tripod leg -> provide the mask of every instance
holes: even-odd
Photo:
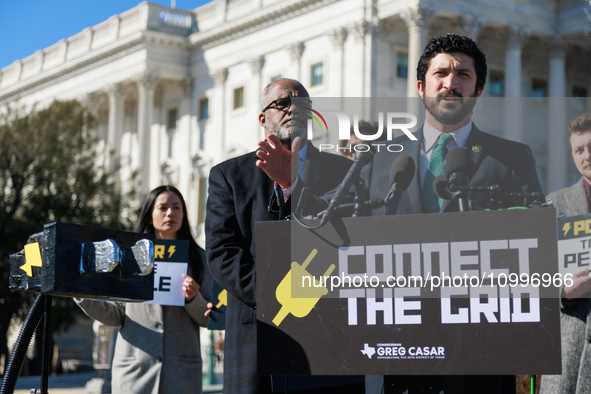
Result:
[[[43,339],[42,368],[41,383],[41,387],[40,394],[48,394],[48,384],[49,370],[51,363],[51,359],[50,355],[51,349],[51,326],[52,304],[52,295],[45,295],[45,315],[44,324]]]

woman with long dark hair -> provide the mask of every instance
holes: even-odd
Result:
[[[200,351],[199,326],[206,326],[208,318],[203,315],[207,310],[207,303],[211,298],[211,277],[206,264],[205,253],[195,242],[192,236],[188,219],[186,205],[181,193],[174,186],[160,186],[149,193],[143,206],[137,231],[154,235],[156,239],[181,240],[189,240],[189,260],[188,273],[183,275],[183,287],[185,298],[185,306],[173,306],[139,303],[122,303],[88,300],[75,300],[86,314],[104,324],[121,327],[117,339],[112,368],[112,394],[151,393],[155,394],[178,393],[202,393],[202,361]]]

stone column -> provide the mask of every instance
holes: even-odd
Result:
[[[207,129],[205,135],[205,150],[210,153],[211,157],[215,157],[221,161],[222,156],[225,151],[225,114],[226,102],[225,83],[228,76],[228,72],[227,68],[215,70],[211,75],[214,83],[214,88],[210,116],[212,124]]]
[[[330,86],[338,87],[334,90],[340,98],[344,97],[345,71],[345,59],[344,61],[345,44],[348,33],[346,27],[341,27],[332,30],[327,33],[333,49],[331,56],[332,60],[331,65],[331,69],[335,71],[327,76],[331,79]]]
[[[119,176],[120,152],[123,116],[122,115],[123,111],[122,86],[119,82],[107,85],[104,89],[108,96],[109,100],[108,128],[107,133],[107,141],[110,152],[109,160],[111,173],[114,181],[119,182]]]
[[[104,89],[109,98],[109,107],[108,130],[107,140],[114,156],[118,156],[120,152],[120,143],[122,123],[123,102],[122,97],[123,89],[121,83],[108,84]]]
[[[348,34],[346,26],[331,30],[327,34],[332,45],[332,50],[330,54],[330,61],[332,73],[328,73],[327,79],[330,79],[328,85],[335,96],[339,97],[340,102],[339,106],[342,111],[344,109],[345,83],[345,44]],[[330,132],[326,134],[328,139],[322,140],[331,143],[338,144],[338,140],[336,134],[333,137]],[[308,138],[315,137],[308,134]]]
[[[416,8],[411,8],[403,12],[401,16],[407,26],[409,38],[408,45],[408,69],[407,92],[407,97],[419,97],[416,85],[417,80],[416,69],[417,65],[423,50],[427,42],[427,35],[429,25],[436,13],[427,5],[421,5]]]
[[[364,19],[349,26],[348,31],[353,39],[353,47],[350,49],[353,54],[353,60],[349,54],[349,59],[351,62],[348,66],[349,74],[357,76],[351,79],[344,88],[347,96],[356,97],[364,97],[364,84],[365,78],[359,78],[360,75],[365,75],[366,71],[365,70],[365,39],[368,29],[368,22]]]
[[[96,105],[98,102],[98,95],[95,93],[85,93],[87,94],[82,94],[77,97],[77,100],[81,102],[86,109],[87,113],[91,115],[96,118],[97,116],[96,109]],[[92,129],[88,129],[87,125],[84,125],[83,128],[84,134],[88,137],[94,137]]]
[[[309,86],[309,83],[301,80],[301,59],[305,46],[302,42],[299,42],[288,45],[286,48],[289,56],[290,61],[290,65],[288,69],[288,77],[295,79],[301,82],[305,86]]]
[[[428,26],[436,14],[428,5],[420,5],[416,8],[411,8],[402,13],[401,16],[407,26],[409,39],[408,44],[408,62],[407,85],[407,112],[414,114],[420,122],[424,121],[424,114],[421,110],[420,96],[417,90],[417,80],[416,69],[423,50],[427,43]]]
[[[523,101],[521,87],[522,89],[522,58],[523,46],[529,35],[523,28],[508,27],[502,35],[506,42],[505,67],[505,77],[504,86],[505,96],[504,109],[505,113],[504,122],[504,137],[508,139],[521,142],[523,141],[522,124]]]
[[[191,126],[191,113],[193,90],[193,78],[187,75],[184,80],[180,81],[181,87],[184,93],[182,102],[179,110],[179,114],[177,134],[173,140],[178,147],[182,147],[181,154],[177,157],[173,156],[173,160],[179,165],[179,187],[183,190],[189,190],[190,166],[192,139],[194,138]]]
[[[257,142],[264,138],[261,128],[258,122],[258,116],[261,111],[260,100],[261,92],[264,87],[262,81],[262,70],[266,59],[262,56],[257,56],[250,59],[249,63],[252,73],[250,85],[250,90],[249,94],[250,100],[248,113],[249,123],[248,129],[253,130],[248,137],[247,143],[251,146],[256,147]]]
[[[152,120],[154,109],[154,90],[158,80],[158,76],[148,71],[136,76],[135,80],[138,85],[138,132],[139,148],[140,190],[144,196],[149,192],[150,178],[150,139]]]
[[[566,113],[567,108],[565,95],[566,87],[566,55],[567,45],[565,40],[561,37],[555,36],[548,42],[549,60],[549,97],[547,103],[548,107],[549,119],[547,174],[547,192],[551,192],[569,186],[568,165],[569,161],[568,124]]]

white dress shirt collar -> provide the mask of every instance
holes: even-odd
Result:
[[[428,156],[435,144],[441,132],[426,122],[425,121],[423,129],[423,146],[425,151]],[[469,122],[468,124],[460,128],[455,130],[450,133],[454,138],[454,141],[450,141],[448,145],[448,150],[455,147],[464,147],[472,128],[472,122]]]

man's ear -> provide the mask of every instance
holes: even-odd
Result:
[[[479,98],[483,92],[483,88],[479,88],[477,89],[477,93],[476,97]]]
[[[424,88],[421,80],[417,81],[417,89],[421,98],[425,97],[424,96]]]
[[[265,127],[266,118],[265,113],[260,113],[259,116],[259,124],[263,127]]]

